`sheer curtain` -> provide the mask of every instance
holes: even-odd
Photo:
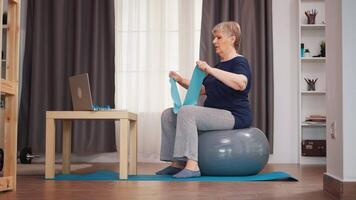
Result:
[[[161,113],[164,109],[172,106],[168,74],[170,70],[174,70],[186,77],[190,77],[195,66],[195,62],[199,57],[199,49],[202,5],[202,0],[115,0],[115,95],[115,104],[117,109],[125,109],[138,113],[138,160],[145,162],[159,161],[161,127],[160,126],[160,117]],[[184,97],[184,90],[180,95]]]

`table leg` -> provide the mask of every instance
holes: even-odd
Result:
[[[71,120],[63,120],[63,133],[62,138],[63,136],[62,147],[62,166],[63,174],[69,174],[70,172],[70,164],[71,146],[71,124],[72,124]]]
[[[137,175],[137,121],[133,120],[131,120],[130,123],[130,153],[129,170],[129,174],[132,175]]]
[[[46,118],[46,143],[45,162],[45,178],[48,179],[54,178],[55,172],[55,122],[53,118]]]
[[[120,130],[119,134],[120,140],[120,148],[119,152],[120,156],[120,179],[127,179],[128,177],[128,146],[129,120],[127,119],[120,119]]]

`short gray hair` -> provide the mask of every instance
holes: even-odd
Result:
[[[227,22],[222,22],[214,26],[213,30],[212,31],[213,34],[217,32],[221,32],[227,34],[231,36],[235,36],[236,39],[234,43],[235,49],[238,50],[240,45],[241,37],[241,32],[240,25],[235,21],[225,21]]]

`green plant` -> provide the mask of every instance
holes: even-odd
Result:
[[[326,53],[325,55],[326,50],[325,47],[326,49],[325,42],[323,39],[320,44],[320,49],[321,47],[320,51],[320,55],[321,57],[325,57]]]
[[[320,43],[320,47],[323,49],[325,49],[325,41],[323,39]]]

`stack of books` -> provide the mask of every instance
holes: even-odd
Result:
[[[305,119],[305,123],[310,124],[325,124],[326,122],[326,116],[324,115],[309,115],[311,116],[307,116]]]

